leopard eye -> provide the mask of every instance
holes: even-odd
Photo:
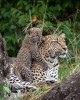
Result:
[[[58,37],[56,41],[57,41],[58,44],[59,42],[59,38]]]
[[[56,40],[55,40],[51,42],[51,44],[57,42]]]

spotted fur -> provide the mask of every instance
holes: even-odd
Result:
[[[64,34],[58,35],[53,34],[53,35],[44,36],[43,39],[43,41],[39,49],[41,55],[43,59],[48,65],[49,67],[47,71],[44,71],[43,69],[44,65],[43,67],[39,62],[35,61],[33,61],[31,71],[32,71],[33,79],[33,84],[36,84],[41,82],[52,81],[58,81],[58,72],[59,66],[58,59],[59,57],[64,58],[66,57],[68,50],[67,52],[67,47],[65,43],[65,38]],[[11,81],[10,83],[12,86],[12,83],[15,83],[20,85],[17,85],[21,87],[21,85],[24,87],[26,86],[22,85],[22,84],[25,83],[20,80],[18,80],[18,82],[19,83],[15,82],[17,78],[18,79],[18,77],[16,77],[11,74],[9,82],[10,80],[12,81],[11,79],[13,76],[13,80],[14,82],[11,83]],[[31,84],[27,85],[30,86],[30,85]]]
[[[58,73],[59,65],[58,60],[59,56],[61,58],[65,58],[67,54],[68,50],[67,52],[67,47],[65,43],[65,35],[63,34],[59,35],[53,34],[54,35],[50,35],[43,37],[43,42],[40,48],[40,53],[42,56],[42,57],[44,60],[48,65],[49,66],[47,71],[45,71],[41,68],[43,68],[39,63],[35,62],[34,61],[32,67],[32,71],[34,78],[34,83],[37,83],[49,81],[58,81]]]
[[[42,29],[38,28],[34,28],[36,27],[32,28],[28,30],[28,35],[27,33],[24,39],[21,47],[18,54],[16,59],[15,62],[14,67],[15,65],[14,70],[14,72],[16,76],[18,76],[20,80],[28,81],[31,82],[33,78],[33,76],[31,72],[31,69],[32,61],[37,61],[38,62],[43,66],[45,67],[42,69],[47,70],[48,66],[47,65],[42,58],[39,52],[39,47],[37,47],[41,44],[42,38]]]
[[[15,75],[13,71],[13,66],[15,66],[11,64],[12,67],[10,68],[10,72],[8,76],[7,76],[5,81],[9,87],[11,91],[11,92],[18,93],[24,93],[28,91],[32,91],[38,89],[36,87],[32,85],[32,83],[24,81],[21,81],[18,76]]]

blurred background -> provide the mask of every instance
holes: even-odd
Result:
[[[77,69],[79,69],[80,65],[80,0],[0,0],[0,31],[2,35],[5,39],[7,43],[7,49],[9,56],[16,56],[18,52],[25,34],[23,30],[26,25],[27,28],[32,21],[36,22],[40,27],[43,26],[44,32],[43,34],[45,35],[54,33],[59,34],[63,32],[66,36],[66,42],[69,50],[68,57],[65,59],[64,60],[60,59],[61,67],[60,65],[59,76],[60,81],[61,81],[67,77]]]

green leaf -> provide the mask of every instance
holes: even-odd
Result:
[[[53,25],[50,21],[46,21],[45,24],[48,26],[53,26]]]
[[[3,90],[7,92],[8,93],[10,93],[11,92],[8,86],[4,85],[3,88]]]

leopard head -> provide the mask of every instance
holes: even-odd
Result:
[[[27,30],[27,36],[32,43],[38,43],[36,44],[40,45],[42,41],[42,29],[40,28],[34,27]]]
[[[56,57],[65,58],[67,55],[68,51],[65,41],[65,35],[63,33],[60,35],[56,35],[56,34],[44,36],[43,38],[43,42],[44,46],[43,44],[45,51],[46,49],[46,55],[50,56],[52,58]]]

